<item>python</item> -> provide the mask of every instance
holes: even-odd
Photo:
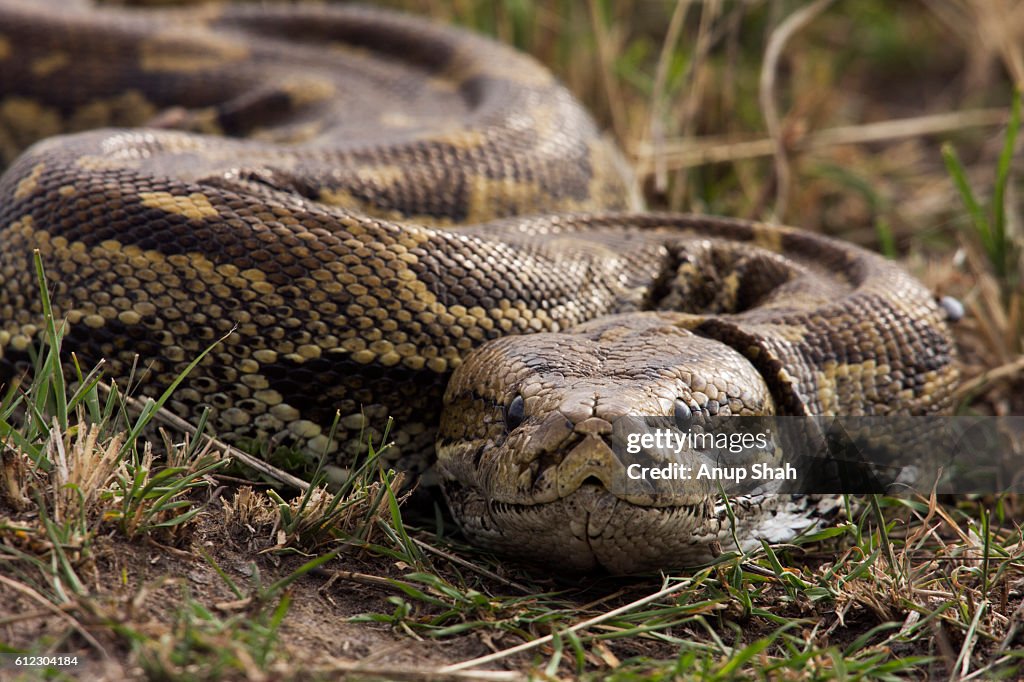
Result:
[[[107,377],[123,383],[137,366],[137,392],[157,396],[207,347],[226,335],[177,389],[168,407],[190,420],[210,409],[210,426],[221,439],[278,442],[347,468],[394,417],[387,464],[441,483],[454,515],[472,541],[539,562],[556,555],[564,568],[625,572],[702,562],[730,537],[756,548],[773,513],[789,519],[789,534],[818,521],[817,500],[776,497],[737,498],[728,516],[719,495],[702,485],[680,486],[672,499],[609,491],[611,423],[625,415],[930,414],[948,410],[957,375],[946,317],[928,290],[896,265],[857,247],[793,228],[714,217],[643,212],[628,167],[579,104],[536,61],[488,40],[416,19],[363,8],[315,6],[128,9],[32,0],[1,0],[0,9],[1,154],[9,165],[0,180],[0,345],[7,374],[21,372],[43,320],[31,255],[38,250],[53,281],[53,302],[66,325],[65,348],[87,364],[104,360]]]

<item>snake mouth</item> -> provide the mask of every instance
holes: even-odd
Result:
[[[655,507],[631,503],[613,494],[598,479],[586,480],[568,495],[549,502],[516,503],[488,500],[476,491],[446,481],[445,493],[452,508],[459,510],[460,526],[471,541],[500,553],[515,556],[527,563],[549,564],[554,555],[567,570],[578,572],[604,571],[616,575],[640,573],[668,567],[691,566],[705,563],[714,558],[725,520],[718,518],[710,499],[698,503]]]
[[[594,477],[590,477],[567,495],[552,502],[506,502],[495,500],[487,501],[487,508],[492,517],[516,513],[523,514],[533,513],[539,508],[546,505],[557,504],[566,498],[578,495],[582,496],[605,495],[623,505],[654,509],[667,513],[681,513],[702,518],[707,516],[707,509],[709,505],[704,501],[690,503],[668,504],[657,506],[632,502],[608,490],[604,482]]]

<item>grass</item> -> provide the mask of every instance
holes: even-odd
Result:
[[[252,677],[278,660],[277,632],[291,605],[290,585],[336,557],[344,544],[368,545],[374,526],[384,526],[390,534],[400,500],[393,491],[400,486],[400,475],[381,471],[374,451],[337,492],[327,492],[318,479],[290,503],[271,489],[257,498],[250,487],[240,488],[224,509],[226,520],[236,525],[268,527],[266,552],[314,556],[265,586],[256,567],[248,585],[239,585],[205,548],[198,552],[235,599],[220,611],[239,611],[226,618],[194,595],[186,584],[167,575],[157,582],[175,584],[178,592],[157,637],[118,610],[141,607],[153,589],[147,585],[112,607],[93,590],[83,572],[95,572],[99,555],[110,550],[107,540],[112,532],[129,544],[143,540],[171,551],[194,540],[194,525],[208,506],[216,474],[230,461],[213,453],[211,440],[200,448],[196,439],[173,444],[163,431],[163,457],[155,457],[151,423],[175,387],[156,401],[148,401],[133,419],[114,386],[101,406],[98,372],[83,376],[76,364],[67,368],[60,362],[62,332],[52,313],[42,262],[37,252],[35,260],[45,316],[45,334],[29,387],[10,392],[0,411],[0,430],[4,435],[3,466],[0,476],[0,511],[14,512],[0,517],[0,585],[59,612],[94,652],[111,657],[101,637],[128,651],[136,668],[148,676],[172,679],[223,679],[226,674]],[[67,632],[52,639],[43,636],[27,649],[0,642],[0,652],[43,653],[68,644]],[[71,393],[64,376],[73,370],[78,387]],[[15,615],[0,622],[15,623],[22,619]]]
[[[970,224],[982,246],[992,269],[1002,284],[1004,296],[1008,296],[1021,285],[1016,277],[1017,245],[1007,230],[1007,214],[1005,197],[1012,158],[1016,149],[1016,140],[1020,125],[1020,91],[1014,96],[1011,114],[998,164],[995,184],[990,205],[983,208],[968,180],[966,170],[951,144],[944,145],[942,151],[949,174],[954,180],[970,219]]]
[[[0,402],[0,596],[13,607],[0,613],[0,651],[82,652],[90,678],[269,679],[354,677],[384,679],[915,679],[1018,679],[1021,673],[1024,567],[1020,498],[942,499],[873,498],[847,512],[848,521],[787,546],[769,547],[688,573],[627,580],[567,577],[527,571],[461,543],[447,528],[417,528],[403,521],[396,477],[375,464],[388,439],[374,445],[365,464],[332,493],[316,483],[278,491],[256,481],[244,486],[201,432],[176,441],[156,429],[161,401],[139,405],[101,384],[102,370],[61,360],[59,320],[49,316],[31,385]],[[1024,414],[1024,319],[1017,145],[1024,23],[1018,10],[981,0],[936,0],[926,4],[866,2],[821,4],[818,15],[793,18],[797,2],[722,2],[433,0],[426,10],[441,21],[469,26],[529,51],[550,66],[626,150],[650,206],[792,222],[865,245],[899,259],[941,294],[960,297],[968,314],[956,329],[964,370],[960,410],[983,414]],[[390,3],[423,12],[422,4]],[[764,59],[774,40],[777,59]]]

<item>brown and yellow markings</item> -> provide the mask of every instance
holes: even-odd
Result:
[[[338,41],[330,41],[325,43],[326,48],[333,53],[352,57],[356,63],[362,62],[371,63],[377,58],[377,52],[369,48]]]
[[[175,195],[168,192],[140,192],[138,196],[144,206],[161,210],[168,213],[178,214],[190,219],[199,220],[216,217],[220,214],[204,194],[196,192],[185,196]]]
[[[303,124],[288,126],[283,128],[277,127],[265,128],[261,127],[253,129],[249,136],[252,140],[280,144],[299,144],[309,142],[313,140],[324,131],[325,127],[324,123],[320,121],[311,121]]]
[[[396,210],[380,207],[369,201],[354,196],[350,191],[340,188],[324,188],[319,192],[318,200],[325,204],[362,214],[368,216],[385,220],[406,222],[425,227],[451,227],[456,223],[450,218],[420,214],[408,215]]]
[[[34,76],[41,78],[46,77],[61,69],[65,68],[71,64],[70,56],[66,52],[58,51],[54,51],[32,62],[30,68]]]
[[[6,230],[6,235],[7,239],[12,239],[19,236],[22,240],[29,240],[34,237],[38,237],[44,241],[50,241],[50,233],[46,231],[36,231],[33,217],[27,214],[11,223]]]
[[[159,138],[160,148],[162,152],[169,154],[177,154],[190,153],[201,154],[212,163],[221,161],[229,157],[232,152],[237,156],[237,150],[226,151],[224,147],[211,147],[208,140],[198,136],[190,135],[176,135],[162,134]]]
[[[68,118],[67,130],[86,130],[109,126],[117,126],[132,127],[146,124],[157,115],[158,108],[138,90],[130,89],[108,98],[97,97],[75,109]]]
[[[6,324],[6,328],[0,328],[0,357],[3,357],[3,348],[7,346],[16,351],[25,351],[32,345],[38,328],[35,313],[23,305],[11,306],[8,298],[6,305],[0,305],[0,317]],[[22,247],[35,232],[32,215],[24,215],[7,226],[3,233],[5,245],[14,248]],[[8,266],[0,270],[0,287],[20,286],[31,286],[32,276],[24,270]]]
[[[849,363],[830,360],[815,371],[813,384],[817,387],[817,395],[823,414],[837,414],[840,409],[850,409],[850,405],[857,405],[859,401],[854,399],[859,394],[862,402],[870,403],[881,395],[878,389],[887,394],[895,388],[887,385],[887,379],[891,373],[891,366],[884,362],[880,364],[874,358],[858,363]]]
[[[0,33],[0,60],[4,60],[10,57],[12,52],[10,41],[7,37]]]
[[[356,169],[356,177],[361,181],[381,187],[387,187],[406,179],[406,174],[402,167],[395,165],[381,165],[379,166],[365,167]]]
[[[190,30],[173,29],[153,36],[143,42],[140,48],[140,67],[145,72],[191,73],[221,67],[227,63],[243,61],[250,56],[250,50],[244,42],[231,40],[203,28],[195,27]]]
[[[45,168],[45,163],[36,163],[33,167],[29,174],[20,180],[15,189],[13,196],[14,200],[20,200],[30,196],[37,188],[39,179]]]
[[[469,207],[466,218],[467,222],[482,222],[496,217],[528,212],[523,210],[530,206],[544,205],[547,194],[538,182],[517,182],[511,178],[490,179],[478,174],[468,178],[469,188]],[[565,206],[560,208],[570,210],[577,207]]]
[[[556,202],[538,182],[517,182],[511,178],[490,179],[481,175],[474,175],[466,179],[470,193],[466,219],[467,223],[482,222],[511,215],[528,214],[532,206],[545,205],[551,210],[563,210],[567,211],[582,210],[590,207],[590,201],[566,198]]]
[[[411,229],[396,236],[401,243],[391,243],[391,259],[370,258],[346,270],[321,267],[294,281],[304,290],[319,292],[327,286],[351,302],[341,316],[333,312],[334,301],[324,301],[314,311],[307,301],[283,297],[258,268],[242,268],[230,263],[215,264],[199,253],[169,255],[110,239],[91,247],[36,229],[29,215],[8,228],[8,235],[37,246],[57,272],[74,272],[91,284],[71,291],[64,312],[69,322],[98,330],[115,320],[128,324],[146,323],[171,332],[164,339],[162,356],[173,362],[200,347],[193,328],[207,310],[216,319],[217,334],[236,323],[240,339],[263,340],[273,346],[254,352],[247,374],[258,375],[260,363],[284,359],[299,364],[322,357],[324,352],[344,352],[357,362],[397,365],[443,373],[459,365],[463,353],[485,337],[495,327],[541,330],[553,325],[546,312],[527,310],[521,303],[489,311],[479,306],[443,305],[410,267],[418,259],[407,250],[427,243],[430,231]],[[176,196],[162,191],[139,195],[145,205],[192,217],[201,217],[214,209],[202,195]],[[219,318],[218,302],[234,298],[257,301],[269,308],[288,306],[295,312],[267,316],[238,309],[230,321]],[[193,298],[183,299],[176,294],[187,286],[194,292],[207,292],[213,299],[200,310]],[[34,332],[22,324],[13,341],[9,330],[5,337],[16,348],[26,347]],[[428,332],[429,340],[411,338],[410,325]],[[340,339],[330,329],[352,331],[358,335]],[[133,296],[115,295],[120,287],[133,291]],[[320,324],[321,312],[327,314],[332,326]],[[351,231],[371,239],[371,232],[360,233],[357,223]],[[192,316],[187,324],[181,315]]]
[[[790,323],[788,324],[779,324],[773,326],[773,336],[794,344],[806,341],[809,330],[805,325],[797,323]]]
[[[63,272],[69,268],[82,275],[95,275],[88,289],[70,291],[72,309],[63,311],[69,322],[99,329],[116,318],[127,324],[138,324],[142,318],[161,314],[173,323],[175,312],[196,312],[194,301],[181,299],[176,294],[188,281],[202,290],[212,289],[226,278],[218,274],[213,264],[201,254],[176,254],[168,256],[152,249],[143,250],[137,246],[110,239],[90,248],[79,242],[69,242],[65,237],[36,229],[29,215],[9,227],[8,237],[16,236],[39,249],[42,254],[53,262],[56,270]],[[252,272],[244,271],[250,278],[237,277],[237,284],[243,287],[251,285]],[[132,297],[122,295],[127,286],[133,293]],[[221,292],[231,296],[231,290]]]
[[[141,158],[119,158],[108,155],[100,154],[96,155],[88,154],[80,156],[74,160],[75,166],[86,171],[94,171],[115,170],[140,167],[142,162]]]
[[[773,252],[779,253],[783,251],[782,234],[778,226],[762,223],[756,223],[751,226],[754,245],[755,244],[760,247]]]
[[[400,111],[383,111],[378,120],[381,125],[387,128],[406,129],[415,127],[420,123],[417,118]]]
[[[446,145],[458,150],[473,151],[480,149],[488,140],[487,134],[480,130],[453,128],[446,131],[424,133],[421,138],[425,142],[433,144]]]
[[[644,203],[639,184],[628,163],[615,147],[613,142],[600,138],[591,142],[589,146],[591,166],[594,170],[589,183],[588,193],[590,197],[610,197],[623,196],[624,200],[618,205],[610,205],[606,208],[634,211],[644,210]]]
[[[308,77],[287,82],[282,86],[285,93],[296,107],[301,107],[306,105],[329,100],[333,98],[338,94],[335,84],[328,79]]]
[[[481,59],[476,41],[457,46],[446,67],[429,79],[429,86],[443,92],[456,92],[460,86],[475,78],[484,77],[507,81],[519,85],[532,88],[545,89],[552,87],[555,83],[554,76],[532,59],[510,49],[504,51],[500,59]]]
[[[56,108],[43,105],[33,100],[18,95],[0,99],[0,152],[3,156],[0,160],[0,166],[6,161],[12,161],[15,154],[34,141],[58,135],[63,129],[62,117]],[[8,144],[15,145],[8,150]]]

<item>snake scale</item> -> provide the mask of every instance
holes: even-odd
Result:
[[[55,309],[66,322],[65,346],[86,365],[105,359],[105,374],[123,384],[135,368],[136,392],[155,397],[203,350],[233,330],[182,383],[168,406],[192,420],[209,406],[213,431],[229,441],[260,438],[348,468],[393,416],[389,465],[441,481],[454,516],[472,541],[525,558],[583,570],[600,567],[619,573],[702,561],[734,530],[743,544],[792,534],[815,519],[813,497],[761,496],[734,500],[735,530],[716,496],[698,492],[659,502],[612,493],[603,485],[610,424],[624,414],[931,414],[949,409],[957,370],[945,315],[925,288],[895,265],[860,248],[796,229],[712,217],[641,212],[628,167],[577,102],[534,60],[481,37],[389,12],[345,6],[207,7],[152,10],[21,0],[0,1],[0,152],[8,165],[0,183],[0,346],[8,376],[23,367],[43,321],[31,255],[39,250],[50,278]],[[341,415],[336,439],[327,438],[336,411]]]

